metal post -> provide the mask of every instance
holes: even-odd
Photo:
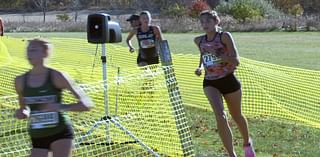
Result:
[[[117,82],[116,93],[116,103],[115,116],[117,116],[118,110],[118,99],[119,93],[118,95],[119,90],[118,92],[120,83],[121,80],[120,79],[120,67],[118,67],[117,72],[117,78],[116,82],[117,80],[116,84]]]
[[[102,64],[103,78],[104,94],[104,98],[105,112],[105,116],[109,116],[109,112],[108,97],[108,87],[107,76],[107,72],[106,55],[106,45],[104,42],[102,45],[102,53],[101,58]],[[111,142],[111,139],[109,135],[109,130],[110,124],[108,123],[106,123],[106,130],[107,142]]]

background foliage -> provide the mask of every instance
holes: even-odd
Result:
[[[50,0],[1,0],[0,11],[0,16],[5,20],[5,32],[12,32],[41,31],[86,31],[85,26],[87,15],[91,13],[104,12],[114,16],[112,19],[121,23],[124,33],[130,29],[129,23],[124,20],[132,13],[138,13],[147,8],[152,14],[154,24],[159,25],[164,32],[195,32],[201,30],[198,23],[197,18],[201,11],[209,8],[217,10],[221,18],[221,26],[228,31],[320,31],[320,3],[315,0],[143,0]],[[183,27],[176,27],[179,25]]]

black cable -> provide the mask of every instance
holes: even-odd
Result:
[[[98,45],[97,43],[96,50],[93,63],[92,66],[91,76],[90,77],[92,78],[93,71],[95,66],[96,59],[98,51]]]

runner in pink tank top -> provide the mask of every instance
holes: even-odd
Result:
[[[205,72],[205,79],[209,80],[213,80],[221,78],[226,76],[234,71],[236,67],[235,65],[230,63],[223,60],[219,57],[223,54],[229,56],[233,55],[231,54],[229,50],[228,52],[226,46],[221,42],[221,38],[223,34],[223,32],[217,32],[214,37],[210,42],[207,38],[207,35],[205,35],[201,36],[199,47],[200,47],[200,51],[202,56],[202,62],[204,66]],[[213,52],[217,54],[214,54],[209,51],[215,51]]]
[[[220,137],[230,157],[237,157],[233,144],[233,139],[231,129],[228,123],[227,115],[224,111],[223,97],[225,99],[230,113],[237,125],[243,139],[243,142],[245,157],[255,157],[255,153],[249,133],[248,124],[246,118],[242,113],[241,102],[242,93],[240,81],[239,81],[234,74],[235,69],[239,64],[239,58],[237,50],[231,34],[228,32],[223,32],[219,31],[219,27],[220,19],[215,11],[207,10],[200,13],[200,22],[205,34],[197,37],[194,40],[200,51],[199,66],[194,73],[200,77],[203,67],[205,71],[203,83],[203,90],[215,114],[218,129]]]

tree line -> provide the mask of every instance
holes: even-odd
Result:
[[[77,9],[104,8],[105,9],[138,9],[149,8],[160,11],[158,10],[164,9],[176,4],[183,6],[190,5],[190,0],[1,0],[0,10],[10,11],[12,9],[18,11],[43,11],[44,9],[50,11],[50,10]],[[270,2],[277,8],[282,11],[288,11],[294,5],[298,4],[302,5],[303,9],[308,12],[316,13],[320,11],[320,3],[318,3],[318,0],[265,0]],[[214,8],[222,2],[227,2],[231,0],[199,0],[204,1],[212,8]]]
[[[77,21],[78,11],[84,9],[120,10],[124,13],[131,13],[138,10],[143,10],[147,7],[150,11],[159,13],[165,16],[197,16],[200,11],[206,8],[212,8],[217,10],[222,13],[230,14],[235,18],[239,20],[245,21],[246,18],[261,17],[275,15],[279,11],[274,11],[275,9],[287,14],[298,16],[302,15],[302,13],[318,13],[320,10],[320,4],[315,0],[191,0],[119,0],[1,0],[0,11],[4,12],[8,12],[12,11],[17,12],[37,12],[41,11],[43,14],[43,22],[46,22],[46,12],[51,11],[66,10],[75,12],[75,21]],[[270,3],[273,6],[269,6]]]

